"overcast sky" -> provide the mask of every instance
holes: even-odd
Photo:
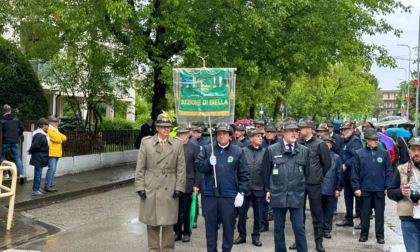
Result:
[[[372,37],[367,37],[363,39],[368,43],[374,43],[380,45],[384,45],[389,53],[389,55],[395,58],[399,68],[404,68],[407,70],[400,69],[380,68],[375,65],[372,66],[371,73],[377,77],[379,81],[379,87],[383,90],[396,89],[400,82],[407,79],[406,70],[408,73],[409,63],[408,59],[409,57],[409,48],[405,46],[397,46],[397,44],[404,44],[411,47],[411,61],[413,62],[417,55],[417,49],[419,29],[420,0],[401,0],[403,4],[413,6],[411,13],[402,13],[398,12],[385,17],[390,24],[395,28],[402,30],[403,32],[399,38],[391,34],[383,35],[379,35]],[[412,71],[417,69],[417,64],[411,64],[411,71]]]

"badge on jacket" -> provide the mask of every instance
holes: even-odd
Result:
[[[378,157],[377,160],[378,163],[382,163],[383,159],[380,157]]]

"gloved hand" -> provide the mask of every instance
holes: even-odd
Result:
[[[234,203],[235,207],[241,207],[244,201],[244,195],[238,192],[237,197],[236,195]]]
[[[184,194],[180,191],[178,191],[176,190],[173,195],[174,200],[175,199],[180,197]]]
[[[140,198],[142,199],[146,199],[146,194],[145,190],[142,190],[137,192]]]
[[[216,165],[216,158],[213,154],[210,158],[210,164],[213,165],[211,166]]]

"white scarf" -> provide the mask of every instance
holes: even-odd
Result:
[[[43,128],[38,128],[33,132],[33,136],[34,136],[39,133],[40,134],[42,134],[46,136],[48,144],[49,146],[50,140],[50,139],[47,133],[43,130],[41,129]]]

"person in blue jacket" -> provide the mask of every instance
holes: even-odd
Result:
[[[48,164],[49,142],[47,132],[49,125],[48,119],[42,118],[38,122],[38,129],[33,132],[33,136],[31,145],[27,153],[31,155],[30,161],[30,165],[34,165],[34,177],[32,191],[32,196],[43,196],[43,192],[40,191],[40,187],[42,172],[43,167],[47,166]]]
[[[332,151],[334,140],[330,135],[325,135],[321,138],[327,145],[330,150],[331,162],[330,168],[324,177],[322,185],[322,203],[324,212],[323,227],[323,234],[324,238],[331,239],[332,224],[334,212],[334,207],[335,199],[340,196],[340,193],[342,189],[341,183],[342,181],[342,164],[339,156]]]
[[[223,228],[223,238],[222,251],[230,252],[233,245],[234,229],[236,214],[236,207],[241,207],[244,201],[244,195],[247,191],[250,177],[243,149],[235,145],[231,144],[230,138],[232,134],[229,124],[225,123],[219,123],[216,127],[216,143],[212,145],[206,145],[200,153],[198,158],[195,164],[199,172],[203,174],[202,181],[202,194],[204,195],[202,204],[205,220],[205,224],[207,247],[208,252],[217,252],[218,221],[221,221]],[[217,179],[214,179],[214,173]]]
[[[354,195],[354,191],[351,185],[351,172],[353,165],[354,156],[356,151],[362,148],[362,144],[360,139],[354,134],[353,124],[346,122],[341,125],[340,129],[343,135],[343,141],[339,155],[342,162],[343,175],[344,195],[346,210],[345,220],[335,224],[338,226],[354,226],[353,217]],[[360,207],[358,202],[356,198],[356,216],[360,216]]]
[[[367,146],[356,151],[354,161],[351,178],[352,187],[356,196],[361,198],[361,230],[359,242],[366,242],[368,238],[370,222],[370,215],[372,206],[374,207],[375,215],[375,230],[377,243],[381,244],[385,244],[384,235],[384,221],[385,197],[387,194],[387,190],[392,181],[393,175],[393,168],[390,157],[387,151],[377,147],[378,145],[379,137],[376,133],[375,129],[371,128],[367,128],[364,134]]]
[[[239,125],[235,126],[235,131],[236,139],[240,142],[242,143],[243,147],[247,147],[251,144],[249,139],[247,135],[246,134],[246,126],[243,124],[237,124]]]

